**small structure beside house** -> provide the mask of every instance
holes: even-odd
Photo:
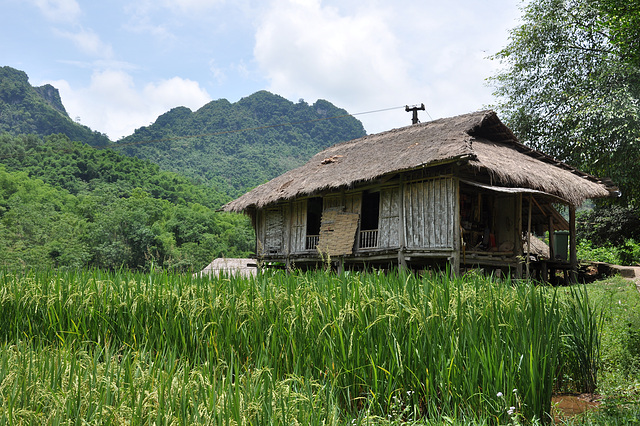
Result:
[[[256,254],[261,263],[304,269],[320,267],[329,261],[340,268],[389,267],[398,266],[418,269],[448,263],[454,272],[471,267],[481,267],[513,272],[518,277],[533,267],[545,280],[550,269],[576,270],[575,233],[575,210],[585,199],[615,196],[618,190],[609,180],[594,177],[522,144],[493,111],[481,111],[392,130],[337,144],[317,154],[306,164],[259,186],[223,207],[224,211],[243,212],[250,216],[256,232]],[[549,257],[532,257],[531,234],[535,231],[538,235],[548,230],[551,240]],[[570,257],[558,260],[553,252],[555,231],[570,231]],[[557,210],[556,206],[566,206],[569,212],[568,222]]]
[[[206,275],[212,275],[219,276],[221,275],[228,276],[249,277],[256,276],[257,272],[257,265],[255,259],[237,258],[216,258],[200,272],[195,275],[199,276]]]

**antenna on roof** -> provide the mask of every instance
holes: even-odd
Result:
[[[413,113],[412,118],[412,124],[416,124],[419,123],[418,115],[418,111],[421,110],[425,111],[425,106],[423,103],[419,106],[415,105],[411,107],[407,105],[405,108],[406,113],[411,111]]]

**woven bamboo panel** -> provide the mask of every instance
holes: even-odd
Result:
[[[333,256],[352,255],[359,218],[359,214],[330,209],[323,212],[319,241],[317,247],[318,251],[326,255]]]

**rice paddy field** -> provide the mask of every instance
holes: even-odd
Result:
[[[206,425],[477,424],[510,424],[553,423],[552,394],[560,392],[603,393],[602,408],[562,423],[627,424],[640,421],[640,335],[634,335],[640,325],[640,297],[632,284],[616,279],[587,286],[551,288],[528,282],[499,281],[475,275],[451,279],[446,273],[421,276],[403,272],[334,274],[326,273],[261,274],[257,278],[203,277],[150,273],[86,271],[68,272],[0,272],[0,425],[48,424]]]

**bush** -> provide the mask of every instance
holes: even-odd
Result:
[[[577,254],[579,259],[585,261],[603,262],[611,264],[624,265],[636,265],[640,264],[640,244],[633,239],[624,240],[618,247],[606,242],[603,246],[597,246],[589,240],[582,239],[577,242]]]
[[[614,205],[615,206],[599,207],[577,216],[577,238],[580,240],[589,240],[596,246],[606,246],[607,244],[620,245],[624,244],[626,240],[632,239],[640,242],[640,209],[635,207],[625,207]]]

